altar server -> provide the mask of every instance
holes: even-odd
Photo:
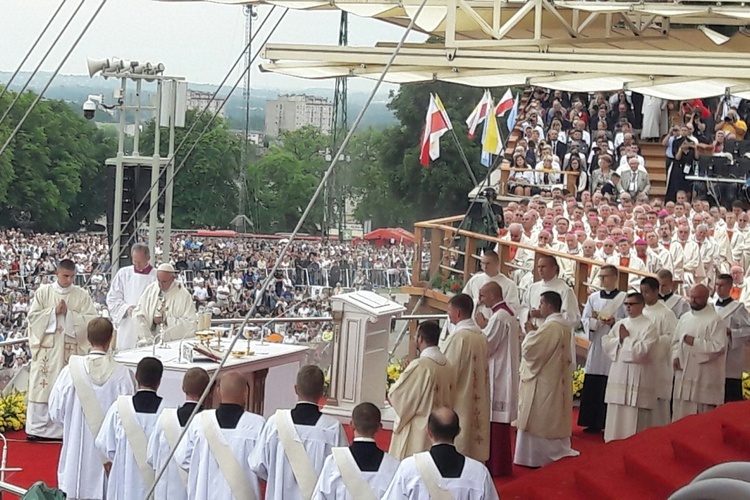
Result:
[[[183,378],[182,389],[185,394],[186,402],[179,408],[174,409],[170,408],[163,409],[149,440],[147,455],[147,461],[157,474],[165,465],[169,456],[177,444],[178,438],[186,425],[202,394],[209,385],[209,375],[203,368],[193,367],[186,372]],[[165,472],[159,480],[155,490],[155,498],[163,498],[173,500],[188,499],[186,487],[188,483],[187,471],[178,465],[180,463],[175,454],[170,461]],[[198,412],[203,409],[199,407]],[[198,418],[197,414],[194,421]]]
[[[119,396],[133,394],[135,386],[131,371],[124,366],[118,365],[108,353],[113,335],[113,325],[107,318],[96,318],[87,325],[87,338],[92,347],[88,355],[82,356],[71,356],[68,366],[64,367],[53,387],[49,402],[50,419],[63,426],[63,444],[58,467],[58,486],[71,499],[100,499],[104,497],[105,471],[111,464],[96,448],[95,439],[99,432],[106,412]]]
[[[112,464],[108,482],[106,498],[110,500],[124,500],[145,499],[154,481],[154,471],[147,461],[147,451],[148,441],[156,423],[163,405],[162,400],[156,392],[160,384],[163,372],[163,365],[157,358],[145,357],[138,363],[136,371],[137,391],[134,396],[120,396],[108,411],[96,440],[97,448]]]
[[[659,282],[654,277],[646,277],[641,281],[640,288],[644,298],[645,306],[643,310],[643,315],[653,322],[658,338],[657,346],[651,353],[654,372],[656,403],[651,415],[651,427],[667,425],[671,422],[671,405],[673,378],[673,371],[671,353],[671,346],[677,323],[677,319],[675,315],[659,297]]]
[[[472,320],[473,300],[467,294],[458,294],[448,301],[448,316],[455,329],[446,342],[443,350],[454,373],[453,407],[464,423],[464,431],[456,439],[456,446],[461,453],[481,462],[489,460],[490,430],[490,399],[488,345],[487,338]]]
[[[397,381],[390,389],[388,396],[389,401],[396,414],[389,450],[390,454],[400,460],[415,453],[428,450],[430,445],[426,430],[427,419],[434,408],[445,405],[452,405],[453,378],[454,373],[446,357],[437,346],[440,334],[440,327],[434,320],[420,323],[415,338],[415,342],[419,357],[410,362]]]
[[[478,304],[478,300],[479,292],[483,285],[491,281],[496,282],[501,288],[507,304],[514,315],[520,313],[521,305],[517,286],[514,281],[500,273],[500,260],[498,254],[492,250],[488,250],[482,255],[481,262],[482,272],[473,275],[465,285],[463,292],[471,297],[475,304]]]
[[[248,459],[251,468],[257,476],[267,482],[266,499],[293,500],[301,499],[309,500],[312,496],[318,476],[321,471],[326,457],[331,454],[331,448],[348,444],[343,428],[337,419],[321,413],[318,404],[324,393],[324,374],[317,366],[308,365],[301,368],[298,373],[295,388],[299,403],[291,410],[278,410],[266,423],[257,444]]]
[[[675,377],[673,395],[673,422],[689,415],[707,412],[724,402],[724,391],[726,367],[726,356],[725,351],[727,343],[726,327],[712,305],[708,304],[709,290],[703,285],[695,285],[690,292],[690,301],[691,311],[680,318],[673,341],[672,354]]]
[[[139,326],[133,315],[140,298],[148,286],[156,280],[156,271],[150,264],[150,251],[148,245],[144,243],[135,243],[131,250],[132,265],[121,268],[114,277],[106,298],[107,308],[117,331],[115,348],[119,351],[134,348],[139,337]]]
[[[650,426],[651,414],[656,402],[655,381],[655,373],[651,355],[659,340],[653,323],[642,314],[645,303],[641,293],[630,293],[624,302],[628,317],[617,322],[602,340],[603,350],[612,362],[608,378],[605,400],[608,405],[604,436],[605,442],[627,438]]]
[[[520,348],[520,328],[517,320],[505,303],[500,286],[496,283],[490,282],[482,287],[479,294],[480,303],[492,313],[488,319],[480,310],[475,315],[475,321],[487,338],[488,344],[490,399],[490,456],[487,464],[492,476],[506,476],[512,474],[512,433],[510,424],[517,418]]]
[[[616,266],[607,264],[602,267],[598,275],[602,289],[590,295],[587,301],[582,314],[582,324],[590,342],[586,360],[584,382],[581,394],[578,425],[586,427],[585,432],[594,433],[600,433],[606,422],[607,406],[605,402],[605,395],[611,360],[602,348],[602,340],[610,331],[615,322],[626,317],[623,305],[627,294],[617,289],[619,274]]]
[[[205,410],[192,421],[185,439],[178,447],[176,458],[182,468],[189,470],[188,485],[188,498],[192,500],[224,499],[247,500],[261,500],[259,479],[250,469],[247,458],[254,448],[265,422],[261,416],[245,411],[249,389],[247,381],[243,376],[235,372],[230,372],[222,376],[219,387],[219,392],[221,403],[216,410]]]
[[[196,310],[191,296],[182,283],[176,280],[176,271],[171,264],[161,264],[157,270],[157,281],[148,285],[138,302],[137,306],[132,315],[140,326],[139,338],[147,342],[151,342],[164,330],[165,341],[176,340],[193,336],[196,330],[197,320]]]
[[[672,310],[678,320],[686,313],[690,311],[690,304],[681,296],[675,293],[676,286],[674,282],[672,273],[668,270],[662,269],[657,274],[660,289],[659,291],[661,299],[670,310]]]
[[[354,442],[347,448],[341,447],[333,448],[331,455],[326,458],[313,495],[313,500],[374,500],[382,498],[398,469],[399,461],[378,448],[374,438],[381,426],[381,412],[374,404],[366,402],[358,405],[353,409],[351,425],[354,433]]]
[[[74,261],[66,259],[60,262],[56,270],[56,283],[41,285],[34,295],[28,315],[28,333],[31,358],[29,377],[26,431],[29,440],[46,439],[61,439],[63,432],[62,426],[50,420],[48,402],[52,387],[71,355],[83,355],[88,351],[87,324],[98,316],[90,296],[84,289],[72,284],[76,271]]]
[[[539,308],[540,316],[545,321],[539,328],[528,333],[523,341],[520,374],[519,403],[517,426],[517,434],[514,463],[529,467],[541,467],[564,457],[580,455],[571,448],[570,439],[572,432],[572,385],[570,379],[572,359],[570,345],[572,338],[569,325],[561,313],[562,299],[557,292],[547,291],[542,293]]]
[[[400,465],[391,484],[383,497],[384,500],[439,500],[456,499],[489,500],[498,499],[498,495],[488,470],[482,463],[460,453],[454,443],[457,436],[463,431],[458,414],[451,409],[443,407],[433,411],[428,420],[428,433],[433,444],[429,452],[422,452],[406,459]]]
[[[717,279],[715,291],[716,295],[714,305],[717,313],[722,319],[726,326],[727,340],[726,355],[725,402],[743,401],[742,386],[742,374],[745,368],[746,348],[750,334],[750,314],[741,302],[733,299],[730,294],[732,290],[733,282],[732,276],[728,274],[721,274]]]

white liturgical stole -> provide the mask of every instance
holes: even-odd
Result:
[[[137,419],[132,401],[132,396],[119,396],[117,401],[118,409],[118,413],[129,444],[133,452],[134,459],[137,464],[147,491],[153,485],[155,478],[154,471],[148,463],[147,459],[148,437],[139,423]]]
[[[233,496],[238,499],[256,500],[248,478],[239,462],[231,449],[221,435],[221,430],[215,417],[215,412],[203,412],[200,417],[202,429],[205,435],[208,446],[219,467],[226,481],[229,486]]]
[[[178,443],[178,441],[181,430],[177,413],[177,409],[164,409],[159,419],[158,423],[164,431],[164,436],[171,452],[174,451]],[[188,480],[187,471],[181,468],[173,455],[172,460],[177,467],[178,473],[183,483],[187,488]]]
[[[343,482],[349,494],[354,498],[361,500],[378,500],[371,486],[361,475],[359,468],[354,460],[350,450],[345,447],[333,447],[332,452],[333,460],[338,468]]]
[[[279,438],[303,497],[307,500],[311,500],[317,480],[317,477],[313,465],[295,428],[291,415],[291,410],[285,410],[279,409],[275,414],[275,418],[278,430]]]
[[[80,356],[71,356],[69,362],[71,378],[75,389],[78,400],[82,408],[85,420],[95,440],[98,435],[104,420],[105,415],[100,405],[86,373],[84,365],[84,357]],[[103,463],[107,463],[109,459],[100,454]]]
[[[440,473],[429,452],[423,452],[414,454],[415,464],[430,496],[434,500],[454,500],[452,495],[445,487],[442,483]]]

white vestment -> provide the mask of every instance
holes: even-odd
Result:
[[[432,481],[438,489],[446,494],[445,498],[451,498],[457,500],[493,500],[499,498],[493,482],[488,470],[483,464],[466,456],[463,470],[459,478],[443,478],[429,453],[425,451],[429,473],[428,481]],[[388,490],[383,497],[383,500],[400,500],[404,499],[415,500],[440,500],[431,495],[417,464],[417,456],[407,457],[402,461]]]
[[[194,336],[197,325],[197,319],[196,310],[191,295],[182,284],[175,282],[170,289],[165,293],[166,311],[165,341],[178,340]],[[140,326],[139,338],[151,341],[161,331],[161,325],[154,325],[154,318],[162,316],[161,311],[162,294],[157,281],[148,286],[142,295],[134,312],[133,316]]]
[[[646,266],[645,270],[650,273],[655,274],[662,269],[666,269],[674,274],[674,265],[671,253],[667,249],[660,245],[655,248],[648,247],[646,255]]]
[[[115,348],[119,351],[134,348],[139,337],[139,326],[132,314],[127,314],[129,308],[137,305],[141,296],[147,287],[156,280],[156,271],[152,267],[147,274],[135,272],[134,266],[128,266],[119,270],[113,279],[106,300],[107,306],[110,316],[117,332],[116,338],[117,342]]]
[[[695,241],[689,240],[683,242],[676,240],[670,245],[669,250],[672,257],[674,269],[673,278],[677,281],[683,281],[684,286],[688,288],[695,284],[701,283],[705,275],[702,263],[700,249]]]
[[[654,371],[654,380],[657,398],[655,407],[651,417],[651,427],[666,425],[671,422],[670,405],[672,395],[673,371],[671,352],[671,344],[677,323],[677,318],[662,300],[657,300],[656,304],[644,306],[643,315],[651,320],[658,336],[658,340],[656,348],[652,350],[651,354]]]
[[[172,450],[172,444],[176,443],[182,430],[177,413],[177,409],[173,408],[163,409],[149,439],[147,453],[147,461],[157,474],[164,466]],[[171,500],[184,500],[188,498],[187,489],[187,473],[181,470],[177,464],[177,460],[173,457],[156,486],[154,495],[156,499],[165,498]]]
[[[475,274],[471,277],[464,287],[463,292],[471,297],[475,305],[475,309],[477,308],[479,292],[484,285],[491,281],[498,283],[503,291],[503,298],[508,305],[516,314],[520,314],[521,308],[521,303],[519,297],[518,287],[513,280],[499,273],[492,277],[483,272]]]
[[[70,364],[63,369],[53,387],[49,401],[49,412],[51,420],[63,426],[63,444],[58,467],[58,487],[65,492],[70,499],[101,499],[104,495],[104,478],[103,457],[95,446],[96,428],[101,426],[102,421],[95,418],[89,423],[80,399],[86,398],[86,404],[95,404],[92,410],[100,420],[120,395],[132,394],[136,389],[131,370],[114,362],[110,356],[100,351],[95,351],[85,356],[72,356],[70,362],[82,377],[73,379]],[[77,393],[76,381],[88,384],[89,390],[84,390],[83,394]]]
[[[512,316],[504,309],[499,309],[491,315],[483,332],[488,338],[489,376],[491,408],[490,418],[491,422],[504,423],[512,423],[517,416],[520,351],[520,327],[516,318]]]
[[[135,455],[136,452],[146,460],[147,454],[147,441],[153,430],[164,406],[163,401],[157,413],[136,413],[133,408],[132,397],[128,397],[131,413],[144,433],[146,438],[143,449],[134,450],[124,428],[122,418],[119,413],[117,401],[109,408],[100,432],[96,440],[96,447],[112,463],[106,495],[107,500],[123,500],[144,499],[152,484],[146,484]]]
[[[254,448],[263,429],[265,422],[261,416],[248,412],[243,413],[235,428],[219,428],[215,410],[205,410],[202,414],[194,419],[183,442],[178,447],[176,458],[181,467],[189,471],[188,484],[188,498],[192,500],[227,499],[236,498],[225,476],[226,471],[221,468],[216,456],[212,451],[205,431],[203,419],[212,419],[219,436],[233,453],[257,500],[261,499],[259,479],[249,466],[248,459]]]
[[[650,412],[656,406],[655,372],[651,354],[655,349],[659,340],[656,330],[650,319],[642,314],[636,318],[628,317],[615,323],[610,331],[602,340],[603,349],[612,362],[608,379],[605,400],[607,404],[607,418],[605,428],[605,442],[618,439],[624,439],[650,426]],[[622,324],[628,331],[630,335],[621,341],[619,332]]]
[[[714,302],[717,314],[721,317],[727,327],[731,329],[731,336],[727,339],[726,358],[726,378],[737,379],[742,379],[742,374],[745,369],[745,353],[747,344],[750,337],[750,314],[741,302],[736,301],[732,301],[723,307]]]
[[[610,367],[610,359],[602,349],[602,339],[610,332],[610,326],[601,322],[600,319],[613,319],[618,320],[625,317],[623,303],[627,293],[617,290],[618,294],[612,298],[605,298],[606,292],[596,292],[590,295],[583,310],[581,323],[590,343],[584,372],[589,375],[595,375],[608,376]],[[595,319],[593,313],[597,313]]]
[[[34,294],[28,316],[29,327],[28,331],[31,360],[29,371],[28,404],[26,427],[27,434],[41,437],[58,439],[62,437],[62,427],[50,421],[48,413],[48,399],[54,383],[71,355],[83,355],[88,351],[87,330],[88,323],[97,316],[90,295],[83,289],[74,285],[64,288],[55,283],[50,285],[42,285]],[[56,308],[61,300],[65,301],[68,310],[65,315],[56,314]]]
[[[342,472],[333,454],[326,458],[313,495],[313,500],[354,500],[359,491],[349,491],[342,476]],[[375,498],[381,499],[391,482],[399,466],[399,461],[385,452],[378,471],[361,471],[358,467],[351,452],[348,448],[339,448],[343,451],[340,455],[342,460],[346,460],[345,467],[353,467],[354,473],[358,473],[362,480],[366,481]]]
[[[278,425],[276,421],[279,417],[278,413],[269,418],[264,427],[257,444],[248,459],[250,467],[256,474],[260,478],[267,481],[266,500],[310,500],[303,496],[279,436]],[[303,445],[316,477],[320,474],[326,457],[331,454],[331,448],[338,446],[347,446],[348,442],[342,426],[336,418],[326,415],[321,415],[314,426],[304,425],[293,425],[294,430]]]
[[[679,318],[672,344],[672,358],[680,360],[681,369],[675,372],[673,395],[673,422],[687,415],[707,410],[724,403],[726,359],[725,351],[727,343],[726,327],[712,305],[708,304],[700,311],[693,310]],[[689,345],[684,341],[687,334],[694,337],[693,346]]]
[[[679,320],[682,316],[690,311],[690,306],[688,302],[681,296],[676,293],[672,293],[666,300],[662,300],[667,307],[674,313],[675,317]]]
[[[668,120],[667,101],[663,99],[646,95],[644,98],[642,106],[642,115],[643,117],[641,135],[641,139],[654,138],[658,139],[666,132]]]

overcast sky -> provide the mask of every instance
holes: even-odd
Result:
[[[193,83],[219,83],[244,45],[244,17],[241,6],[233,6],[197,1],[182,2],[145,0],[108,0],[107,4],[61,70],[61,74],[87,74],[86,57],[100,58],[113,57],[164,63],[170,75],[183,76]],[[14,71],[58,5],[60,0],[2,0],[2,14],[0,18],[0,71]],[[320,44],[337,44],[339,12],[316,12],[290,11],[269,42]],[[378,41],[398,41],[402,29],[377,21],[350,16],[350,45],[371,46]],[[54,70],[99,4],[101,0],[86,0],[84,6],[42,68],[49,71]],[[283,88],[303,90],[308,87],[326,87],[334,84],[261,73],[255,69],[252,75],[254,88]],[[78,4],[80,0],[64,0],[66,5],[24,68],[33,69]],[[351,79],[350,89],[359,91],[371,89],[375,82],[361,79]],[[257,26],[271,8],[263,6],[259,10]],[[411,40],[424,39],[420,34],[412,34]],[[269,20],[267,28],[274,24]]]

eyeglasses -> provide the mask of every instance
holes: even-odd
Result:
[[[639,305],[642,303],[638,302],[624,302],[624,305],[627,306]]]

